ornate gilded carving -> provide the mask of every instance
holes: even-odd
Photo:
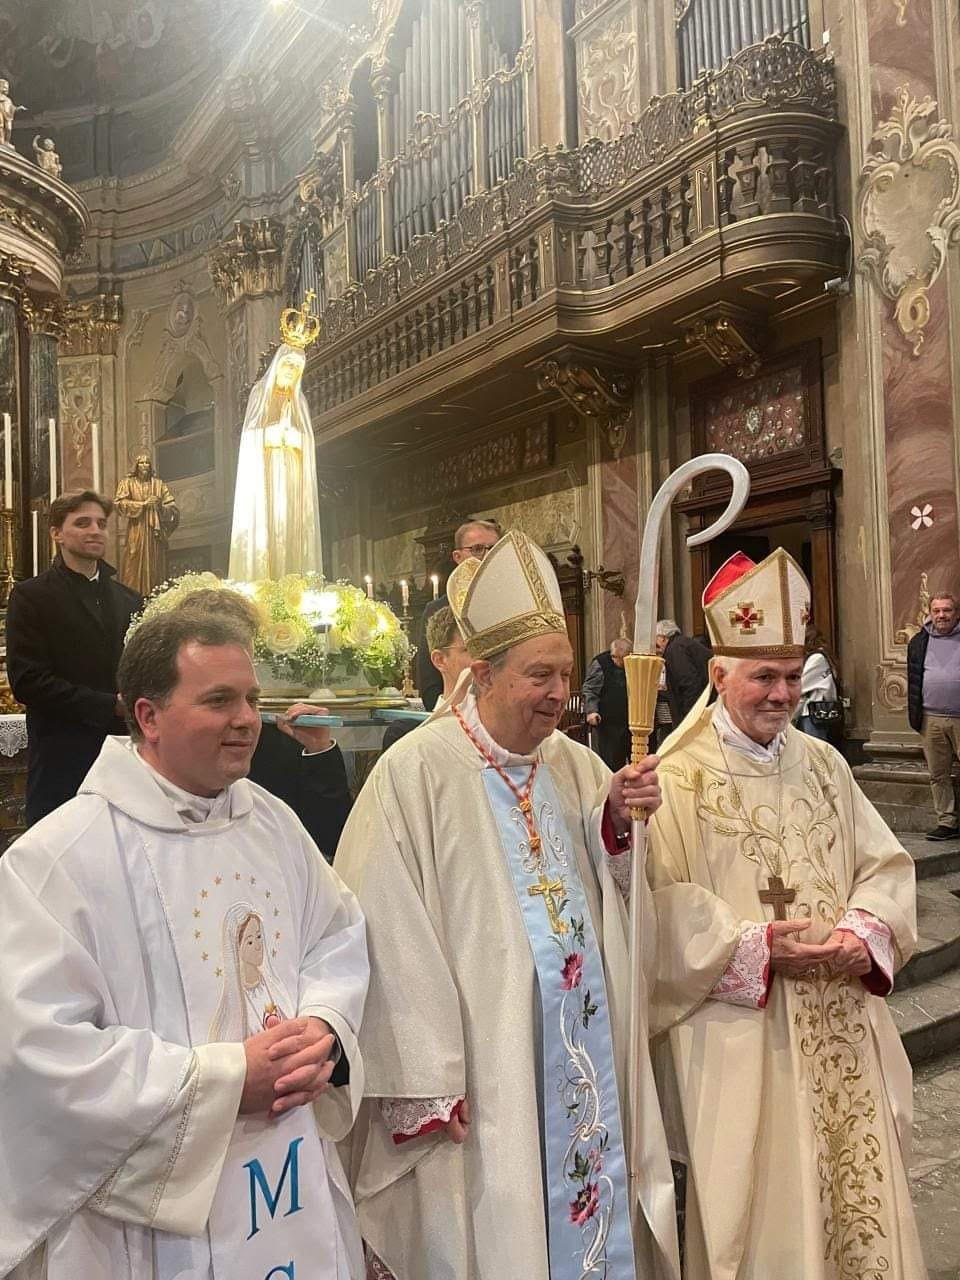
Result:
[[[69,472],[75,481],[85,486],[92,483],[93,475],[91,454],[91,423],[103,422],[102,387],[99,356],[92,355],[86,358],[60,360],[59,368],[60,417],[66,445],[70,452]]]
[[[31,264],[10,254],[0,253],[0,297],[11,298],[15,301],[19,301],[32,269]]]
[[[684,341],[687,346],[702,346],[722,367],[735,369],[739,377],[750,378],[759,370],[761,363],[757,340],[749,328],[743,322],[728,315],[712,317],[699,317],[684,330]]]
[[[950,124],[940,116],[937,102],[928,96],[919,102],[901,85],[891,117],[876,127],[871,142],[873,153],[867,157],[861,169],[858,218],[863,242],[857,265],[870,277],[881,294],[893,303],[895,319],[914,356],[920,356],[930,312],[929,291],[945,267],[948,247],[960,237],[960,153]]]
[[[211,276],[224,304],[229,306],[243,298],[256,298],[280,291],[282,286],[282,266],[285,225],[277,218],[263,217],[250,222],[234,221],[232,235],[220,245],[211,251],[209,259]]]
[[[584,38],[578,48],[578,98],[581,130],[584,137],[598,137],[605,140],[616,139],[639,114],[638,36],[624,14],[615,18],[599,31]]]
[[[111,292],[102,292],[92,297],[81,300],[67,302],[64,315],[64,333],[60,345],[60,356],[95,355],[116,354],[119,332],[123,319],[123,307],[121,295]]]
[[[65,307],[59,296],[41,295],[25,292],[20,306],[30,334],[44,334],[59,339],[63,337],[66,322]]]
[[[615,458],[619,459],[626,441],[633,410],[633,376],[628,371],[600,365],[591,361],[588,356],[573,354],[545,360],[539,366],[537,383],[539,390],[556,390],[583,417],[596,422],[603,433]]]
[[[343,177],[341,152],[339,145],[330,151],[316,150],[309,168],[298,179],[300,200],[304,205],[315,206],[328,231],[332,228],[338,216],[342,216],[343,198]]]

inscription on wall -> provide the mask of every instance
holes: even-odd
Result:
[[[121,272],[130,272],[157,265],[202,249],[210,244],[218,242],[221,230],[219,211],[210,213],[188,225],[164,232],[160,235],[118,245],[114,257],[114,270]]]

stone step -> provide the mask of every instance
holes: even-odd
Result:
[[[960,1046],[960,973],[955,969],[914,986],[900,988],[888,999],[887,1003],[911,1062],[918,1063],[932,1059]]]
[[[910,832],[898,832],[898,838],[914,859],[918,881],[960,871],[960,835],[956,840],[944,841],[928,841],[922,833]]]
[[[917,901],[918,947],[913,957],[897,976],[896,985],[898,989],[920,985],[929,980],[934,980],[960,966],[960,898],[955,896],[954,889],[960,887],[960,875],[921,880],[918,886]]]

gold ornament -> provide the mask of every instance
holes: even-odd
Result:
[[[288,308],[282,313],[280,324],[282,339],[288,345],[303,350],[319,337],[321,326],[320,319],[310,311],[311,302],[316,300],[316,293],[309,289],[300,308]]]

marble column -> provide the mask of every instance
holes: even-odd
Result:
[[[845,550],[840,569],[842,656],[848,688],[855,690],[855,726],[879,753],[916,740],[906,725],[905,645],[922,620],[924,586],[957,590],[958,530],[957,406],[960,401],[960,356],[950,328],[960,319],[960,287],[955,270],[947,270],[960,222],[960,152],[948,62],[954,39],[946,6],[915,0],[849,6],[841,0],[827,0],[825,18],[836,40],[835,55],[849,89],[848,130],[857,273],[852,299],[839,305],[840,383],[837,406],[845,423],[843,532]]]

